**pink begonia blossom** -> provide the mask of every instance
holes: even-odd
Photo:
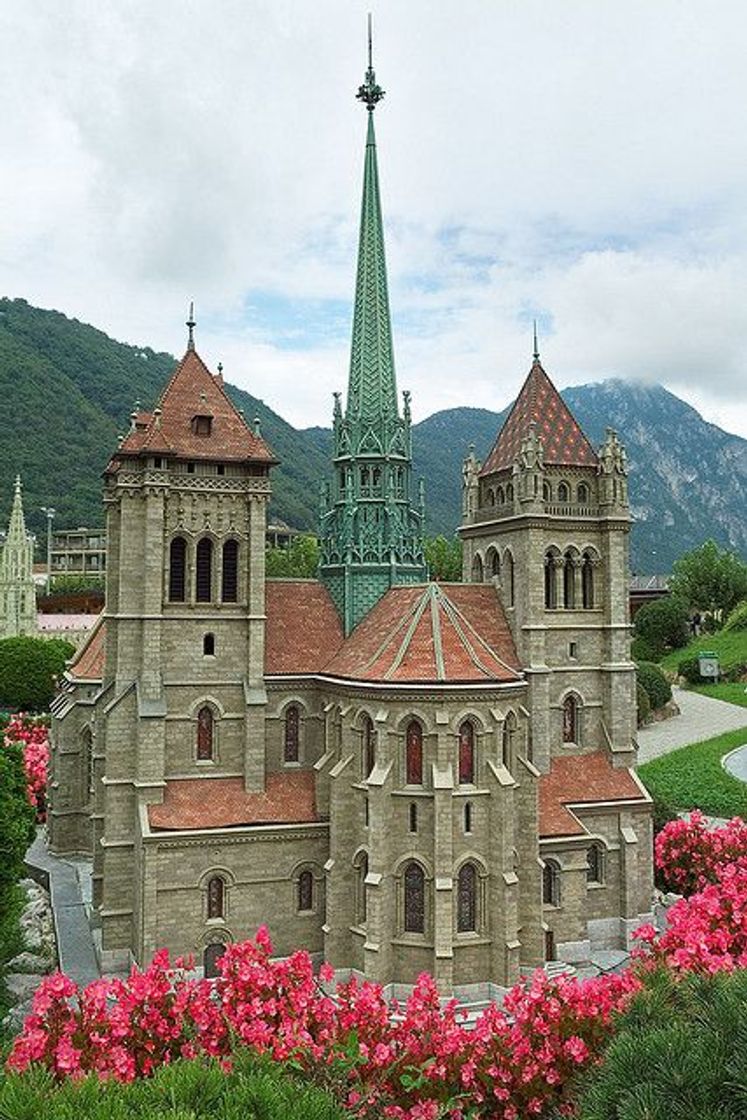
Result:
[[[37,818],[40,822],[46,819],[46,797],[50,751],[48,737],[48,729],[44,721],[21,714],[15,716],[7,725],[4,732],[4,746],[19,743],[23,744],[23,757],[28,799],[37,812]]]

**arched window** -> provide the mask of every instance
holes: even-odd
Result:
[[[587,850],[587,883],[592,884],[602,884],[604,881],[604,851],[601,844],[593,843]]]
[[[219,961],[226,951],[226,947],[224,943],[216,942],[209,945],[205,948],[203,956],[203,968],[205,978],[215,978],[220,974]]]
[[[225,897],[224,880],[219,876],[214,876],[210,878],[207,887],[207,915],[208,919],[218,919],[225,917]]]
[[[475,778],[475,742],[474,727],[471,721],[465,720],[459,728],[459,784],[474,784]]]
[[[410,833],[417,833],[418,827],[418,822],[417,805],[415,802],[411,802],[408,809],[409,829]]]
[[[504,554],[503,561],[505,570],[504,585],[508,607],[513,607],[515,599],[514,572],[514,563],[512,553],[507,550]]]
[[[560,882],[560,868],[558,863],[554,860],[550,859],[545,859],[542,879],[543,887],[543,904],[554,906],[559,906],[561,897]]]
[[[363,761],[364,779],[368,779],[374,768],[375,764],[375,755],[376,741],[375,730],[373,722],[369,716],[365,715],[363,718],[362,741],[363,751]]]
[[[299,912],[305,912],[313,910],[313,899],[314,891],[313,876],[311,870],[303,870],[298,877],[297,891],[298,897],[297,901],[298,905],[297,907]]]
[[[176,537],[171,540],[169,556],[169,600],[173,602],[184,602],[186,587],[186,540],[182,537]]]
[[[199,709],[197,717],[197,732],[196,755],[198,761],[209,761],[213,759],[214,736],[214,718],[212,709],[206,705]]]
[[[478,874],[475,865],[471,863],[466,863],[460,868],[457,879],[457,932],[477,932],[477,912]]]
[[[517,723],[514,711],[509,711],[504,720],[502,730],[502,761],[505,768],[509,770],[513,769],[514,757],[514,741]]]
[[[571,694],[566,697],[563,703],[563,742],[578,743],[578,702],[576,697]]]
[[[206,633],[203,637],[203,655],[208,656],[213,656],[215,653],[215,636],[211,633]]]
[[[423,934],[425,930],[425,874],[422,867],[417,863],[413,861],[407,864],[404,873],[404,930],[407,932]]]
[[[505,504],[505,493],[502,486],[498,486],[496,493],[496,504],[501,505]]]
[[[496,501],[496,496],[495,491],[490,487],[487,492],[487,504],[490,506],[494,506]]]
[[[594,606],[594,565],[593,560],[590,554],[586,552],[583,557],[582,564],[582,604],[584,609],[592,609]]]
[[[284,752],[283,757],[285,763],[294,763],[299,761],[299,742],[300,720],[300,711],[298,705],[292,704],[286,709],[284,725]]]
[[[563,604],[566,609],[572,609],[576,606],[575,585],[575,559],[571,551],[565,553],[563,564]]]
[[[551,549],[545,554],[544,563],[544,597],[546,609],[555,609],[557,606],[557,584],[555,560],[555,554]]]
[[[544,481],[542,487],[542,492],[543,500],[549,503],[552,499],[552,490],[549,482]]]
[[[489,551],[487,556],[489,572],[492,577],[500,577],[500,556],[497,549],[491,548]]]
[[[484,572],[482,559],[479,554],[476,554],[473,560],[471,574],[473,583],[482,583],[484,579]]]
[[[472,802],[466,802],[464,808],[464,831],[466,835],[472,832]]]
[[[513,502],[514,498],[514,489],[513,484],[509,482],[506,488],[506,501],[509,503]]]
[[[232,538],[224,542],[222,553],[222,570],[221,597],[223,602],[232,603],[237,602],[238,594],[238,542]]]
[[[407,725],[406,736],[406,785],[422,785],[423,775],[423,757],[422,728],[417,721],[413,720]]]
[[[567,483],[563,481],[561,481],[558,486],[558,503],[566,503],[569,501],[570,495],[569,487]]]
[[[577,500],[580,505],[587,505],[589,502],[589,489],[586,483],[582,482],[578,484],[577,493]]]
[[[212,597],[212,573],[213,543],[211,539],[203,536],[197,544],[196,553],[196,572],[195,585],[197,602],[210,602]]]
[[[367,852],[361,852],[357,860],[356,869],[356,919],[359,925],[364,925],[367,918],[367,902],[365,881],[368,874],[369,863]]]

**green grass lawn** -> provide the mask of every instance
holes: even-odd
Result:
[[[669,804],[680,810],[699,808],[708,815],[729,818],[736,815],[747,818],[747,785],[728,774],[721,765],[721,759],[732,750],[747,743],[747,716],[744,729],[726,733],[715,738],[681,748],[640,766],[637,773],[655,800]]]
[[[687,646],[669,653],[660,662],[662,668],[675,672],[680,661],[697,657],[700,651],[713,651],[717,653],[723,669],[727,669],[731,666],[741,662],[747,662],[747,631],[731,631],[712,634],[704,634],[690,642]]]
[[[708,684],[694,686],[690,689],[704,695],[742,706],[747,707],[747,683],[730,683]]]

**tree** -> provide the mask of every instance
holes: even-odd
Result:
[[[430,578],[439,581],[461,581],[462,575],[462,541],[457,537],[448,539],[441,534],[435,537],[426,539],[424,551]]]
[[[687,605],[681,598],[671,595],[642,606],[635,615],[635,638],[644,640],[653,653],[660,655],[667,649],[676,649],[686,645],[689,637],[688,622],[689,613]]]
[[[726,614],[736,606],[739,601],[747,597],[747,565],[736,553],[721,548],[712,540],[707,540],[702,546],[683,555],[674,565],[670,588],[671,593],[682,599],[690,609],[703,611],[713,614],[720,612]]]
[[[62,639],[45,639],[25,636],[0,640],[0,706],[16,710],[43,712],[48,710],[67,662],[75,652],[75,646]]]
[[[270,578],[314,578],[317,574],[320,556],[320,550],[317,538],[312,535],[297,535],[287,547],[269,547],[266,551],[266,575]]]
[[[23,902],[23,895],[17,885],[24,873],[24,855],[33,838],[35,826],[35,812],[26,794],[26,781],[21,744],[2,745],[0,740],[0,980],[4,966],[22,947],[18,920]]]

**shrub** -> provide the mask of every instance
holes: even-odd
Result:
[[[637,683],[636,691],[637,701],[637,725],[640,727],[646,724],[650,718],[651,710],[651,703],[647,692],[641,684]]]
[[[729,864],[734,864],[747,859],[747,825],[737,816],[725,825],[714,829],[709,828],[706,818],[700,811],[694,810],[688,819],[677,818],[658,834],[655,844],[655,865],[663,877],[667,888],[688,896],[717,881],[721,870]]]
[[[638,636],[633,639],[631,646],[631,656],[634,661],[643,661],[656,662],[661,655],[662,650],[651,644],[649,640],[640,636]]]
[[[645,639],[651,647],[662,653],[667,649],[675,649],[686,645],[689,637],[688,608],[683,601],[671,595],[640,607],[636,615],[634,627],[635,637]]]
[[[747,600],[744,600],[731,611],[726,620],[723,627],[723,631],[742,630],[747,630]]]
[[[677,674],[691,684],[696,684],[701,682],[702,678],[700,673],[699,660],[696,658],[686,658],[679,662],[677,668]]]
[[[8,707],[14,710],[41,712],[48,710],[54,695],[57,683],[65,668],[65,663],[74,655],[75,647],[63,639],[45,639],[23,636],[0,640],[0,707]]]
[[[47,721],[42,718],[34,719],[21,714],[11,718],[5,728],[4,737],[5,745],[17,744],[21,746],[27,785],[27,798],[36,811],[37,820],[42,821],[46,820],[46,803],[49,759],[50,755]]]
[[[671,698],[672,693],[670,685],[665,675],[658,665],[648,662],[641,662],[636,665],[637,682],[648,694],[652,709],[657,710],[663,707]]]

